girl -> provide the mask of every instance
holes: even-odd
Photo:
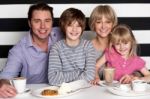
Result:
[[[136,54],[137,46],[135,38],[129,26],[125,25],[119,25],[115,27],[110,35],[110,39],[109,48],[105,50],[105,52],[103,56],[97,61],[96,66],[96,75],[94,84],[98,82],[100,80],[98,75],[98,71],[104,63],[108,63],[106,64],[108,65],[106,66],[115,68],[115,75],[114,79],[120,81],[122,84],[123,80],[126,80],[126,82],[130,82],[133,78],[134,80],[133,76],[130,76],[133,72],[138,71],[140,71],[145,77],[139,79],[144,79],[146,80],[149,76],[150,78],[150,73],[146,67],[145,66],[145,61],[138,56]]]
[[[95,56],[97,59],[102,56],[103,52],[108,45],[108,36],[112,29],[117,23],[118,22],[116,14],[112,7],[108,5],[100,5],[96,7],[92,12],[89,19],[89,23],[90,29],[96,33],[96,37],[92,40],[92,44],[93,44],[95,50],[96,56]],[[102,74],[103,68],[101,68],[100,72],[99,70],[100,76],[102,79]]]
[[[86,40],[80,39],[83,32],[85,28],[85,23],[86,19],[84,14],[79,10],[74,8],[69,8],[63,12],[60,18],[60,27],[66,38],[56,43],[52,48],[50,52],[51,52],[49,56],[49,65],[48,74],[49,84],[52,85],[59,85],[63,83],[64,82],[69,82],[81,79],[88,81],[93,80],[95,75],[95,64],[96,60],[95,58],[94,49],[91,42]]]

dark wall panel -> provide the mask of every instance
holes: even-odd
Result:
[[[150,56],[150,44],[139,44],[138,48],[139,46],[138,51],[138,55],[143,56]],[[0,45],[0,58],[6,58],[8,55],[8,51],[14,46],[12,45]]]
[[[86,4],[87,3],[150,3],[150,0],[0,0],[0,4],[30,4],[35,3],[41,1],[48,3],[55,4],[63,4],[76,3],[81,4],[82,3]]]
[[[7,18],[9,19],[5,18],[0,18],[0,31],[27,31],[29,30],[28,23],[26,18]],[[134,17],[130,18],[132,17],[125,18],[121,17],[123,18],[117,18],[119,19],[119,23],[122,23],[127,24],[134,30],[150,30],[150,17],[146,18],[147,17],[140,17],[138,18]],[[58,26],[59,19],[57,17],[56,19],[55,17],[53,26]],[[87,30],[89,30],[88,23],[87,21],[86,31]],[[88,22],[88,17],[87,20]]]

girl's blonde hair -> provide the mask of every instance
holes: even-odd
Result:
[[[97,20],[101,20],[103,16],[105,17],[113,23],[113,28],[116,24],[117,26],[118,20],[116,14],[112,7],[108,5],[100,5],[95,8],[94,9],[91,14],[89,20],[89,26],[92,31],[96,30],[95,29],[95,24]]]
[[[109,46],[111,49],[113,45],[117,43],[124,43],[131,42],[131,49],[129,55],[130,56],[136,56],[137,54],[137,43],[135,38],[131,29],[128,25],[122,24],[115,26],[113,30],[112,29],[112,33],[109,35],[110,37],[109,41],[110,40]]]

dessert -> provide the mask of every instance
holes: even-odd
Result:
[[[59,94],[67,94],[72,91],[71,87],[70,87],[69,83],[62,83],[62,84],[58,90]]]
[[[51,96],[58,95],[58,91],[56,90],[46,89],[42,91],[41,94],[41,95],[46,96]]]

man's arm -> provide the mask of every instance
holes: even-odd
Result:
[[[14,46],[9,52],[6,64],[2,71],[0,73],[0,79],[10,79],[14,77],[17,77],[18,76],[20,72],[22,67],[21,68],[22,64],[22,61],[21,63],[22,55],[21,57],[22,54],[19,48],[19,46]]]
[[[1,73],[0,74],[0,98],[7,98],[14,97],[16,94],[16,89],[10,84],[9,80],[6,79],[10,79],[14,77],[18,76],[18,75],[20,71],[20,65],[21,67],[20,60],[21,58],[18,56],[20,55],[18,49],[17,51],[17,47],[14,48],[13,46],[13,49],[10,50],[9,53],[6,65],[3,69]]]

